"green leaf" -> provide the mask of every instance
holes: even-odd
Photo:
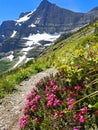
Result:
[[[98,108],[98,102],[97,102],[93,105],[88,105],[89,108],[94,108],[92,109],[97,110]]]
[[[93,106],[93,108],[98,109],[98,102],[96,102]]]

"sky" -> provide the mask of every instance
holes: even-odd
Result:
[[[3,21],[8,20],[16,20],[18,19],[21,12],[27,12],[32,11],[37,8],[40,3],[43,0],[0,0],[0,25]],[[93,8],[97,6],[98,6],[98,0],[48,0],[49,2],[54,3],[60,7],[71,10],[77,12],[83,12],[85,13],[89,11]]]

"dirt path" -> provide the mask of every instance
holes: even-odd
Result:
[[[32,76],[31,78],[26,81],[24,81],[19,85],[17,86],[18,90],[19,91],[14,92],[13,94],[9,95],[4,98],[0,100],[0,130],[19,130],[18,126],[20,125],[18,123],[19,119],[20,115],[21,117],[21,111],[23,108],[26,101],[26,99],[25,101],[27,95],[29,94],[35,83],[39,81],[42,78],[50,74],[50,73],[54,73],[57,71],[54,69],[49,69],[45,71],[44,71]]]

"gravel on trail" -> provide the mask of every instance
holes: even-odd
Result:
[[[21,112],[26,102],[26,97],[30,92],[36,83],[42,78],[46,76],[47,76],[52,73],[54,74],[58,71],[56,69],[52,68],[50,69],[46,69],[48,70],[39,73],[32,76],[27,80],[24,81],[20,83],[21,84],[16,86],[17,89],[18,90],[9,95],[5,96],[5,98],[1,99],[0,100],[0,130],[19,130],[19,119],[22,114],[22,112]]]

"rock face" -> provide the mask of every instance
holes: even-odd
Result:
[[[69,10],[61,8],[56,5],[51,3],[46,0],[43,0],[40,4],[38,8],[33,12],[34,11],[30,12],[22,13],[19,18],[19,20],[15,21],[7,21],[3,22],[1,26],[0,27],[0,34],[6,36],[4,37],[8,37],[12,34],[13,30],[19,31],[18,32],[20,36],[27,36],[31,33],[35,33],[34,34],[39,32],[40,33],[46,32],[47,33],[58,33],[68,31],[78,26],[82,26],[79,24],[78,23],[81,17],[85,16],[84,15],[83,13],[79,13],[73,12]]]
[[[27,23],[31,24],[33,22],[34,25],[36,25],[36,30],[37,28],[36,32],[38,29],[41,34],[44,31],[48,33],[55,33],[55,32],[57,33],[64,32],[71,29],[75,27],[76,25],[75,26],[76,21],[77,21],[85,14],[79,13],[75,13],[73,12],[59,7],[54,4],[52,4],[46,0],[43,0],[37,9],[33,14],[31,17],[25,24],[29,24]]]
[[[69,32],[74,29],[77,28],[79,28],[90,23],[91,22],[96,18],[98,17],[98,6],[87,13],[81,13],[75,12],[62,8],[59,7],[55,4],[53,4],[46,0],[43,0],[35,11],[28,12],[24,13],[21,13],[18,20],[14,21],[5,21],[1,24],[0,29],[0,58],[1,58],[8,54],[6,53],[12,52],[12,51],[16,53],[18,50],[18,52],[19,53],[14,55],[18,55],[22,51],[21,55],[25,53],[22,50],[25,48],[29,48],[25,51],[26,58],[28,54],[30,58],[31,57],[30,54],[34,53],[33,57],[36,56],[34,52],[35,52],[36,49],[41,50],[46,46],[54,42],[52,41],[59,37],[62,32]],[[41,38],[40,37],[41,34],[45,34],[44,36],[47,36],[47,40],[45,37]],[[39,39],[39,41],[34,40],[35,38],[38,39],[39,38]],[[50,37],[53,36],[55,37]]]

